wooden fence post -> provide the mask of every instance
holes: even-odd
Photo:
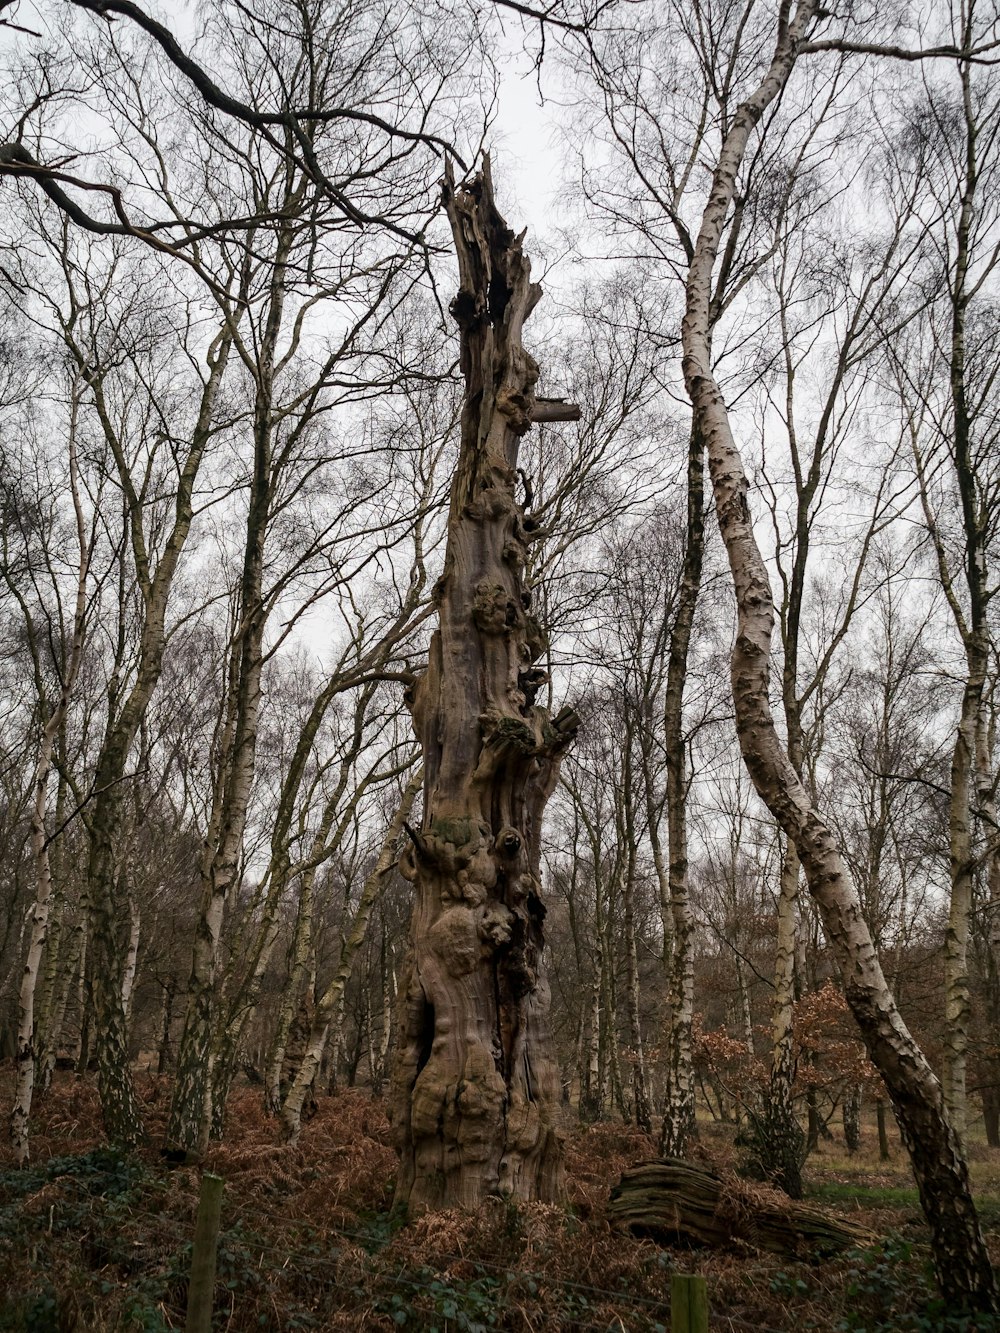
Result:
[[[708,1302],[706,1278],[695,1275],[673,1274],[671,1280],[671,1333],[708,1333]]]
[[[206,1171],[202,1176],[192,1255],[185,1329],[186,1333],[211,1333],[217,1250],[224,1178]]]

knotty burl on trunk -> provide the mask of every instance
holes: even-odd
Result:
[[[396,1198],[411,1210],[474,1205],[490,1194],[554,1201],[562,1192],[562,1146],[558,1123],[559,1086],[547,1041],[548,986],[542,969],[544,907],[539,874],[542,810],[556,782],[560,757],[576,730],[577,718],[568,708],[553,719],[533,701],[546,673],[532,666],[544,649],[544,635],[533,613],[523,570],[533,525],[516,499],[518,443],[534,421],[577,418],[577,408],[534,397],[538,366],[521,345],[522,326],[541,296],[520,243],[495,208],[488,159],[474,181],[456,190],[449,172],[444,195],[459,260],[460,287],[450,309],[460,328],[465,393],[459,457],[451,490],[445,568],[435,590],[440,624],[431,641],[427,670],[406,693],[425,763],[423,822],[399,860],[401,872],[415,885],[408,957],[400,989],[400,1040],[391,1095],[391,1111],[401,1164]]]

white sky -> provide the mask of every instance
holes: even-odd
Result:
[[[564,166],[558,143],[557,109],[551,102],[543,106],[539,96],[537,80],[531,59],[524,51],[521,33],[512,26],[509,32],[510,54],[506,73],[499,90],[499,110],[491,138],[495,181],[500,199],[512,210],[508,220],[516,230],[527,224],[530,236],[544,236],[558,216]]]

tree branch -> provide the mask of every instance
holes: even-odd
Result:
[[[800,48],[800,53],[804,55],[827,51],[833,51],[844,54],[872,55],[913,62],[927,59],[948,58],[986,65],[1000,64],[1000,55],[988,60],[986,54],[1000,47],[1000,40],[973,48],[962,48],[952,45],[945,45],[919,50],[914,50],[896,46],[888,46],[875,43],[856,43],[836,38],[804,42]]]

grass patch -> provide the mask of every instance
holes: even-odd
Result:
[[[899,1186],[881,1187],[845,1182],[822,1181],[809,1184],[806,1189],[807,1197],[822,1202],[840,1202],[857,1203],[867,1207],[907,1207],[920,1208],[917,1189]]]

